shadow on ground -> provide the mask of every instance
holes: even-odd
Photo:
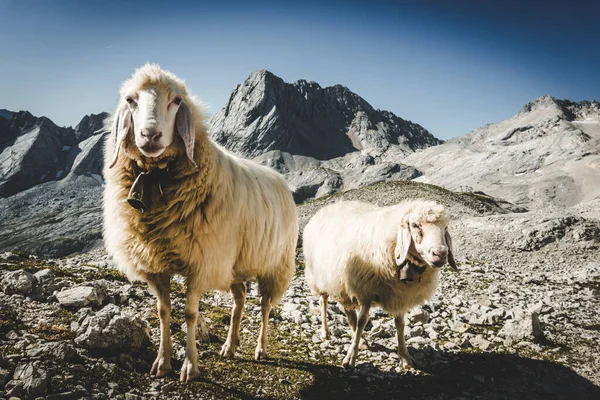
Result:
[[[416,374],[410,370],[402,374],[383,373],[370,364],[359,364],[356,369],[348,371],[336,366],[321,365],[280,358],[263,362],[275,366],[309,372],[314,378],[312,382],[299,389],[298,397],[310,399],[365,398],[388,399],[401,397],[406,399],[419,398],[443,398],[525,399],[600,399],[600,388],[579,375],[569,368],[553,362],[526,358],[515,355],[490,353],[485,354],[453,353],[438,352],[439,359],[446,360],[436,365],[419,367],[427,374]],[[254,364],[254,361],[237,359],[237,362]]]

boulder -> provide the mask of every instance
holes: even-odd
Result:
[[[30,293],[36,283],[36,279],[34,275],[26,271],[22,270],[17,270],[5,274],[2,280],[1,285],[3,291],[7,294],[13,294],[26,295]]]
[[[78,286],[64,290],[56,294],[57,301],[64,307],[69,308],[80,308],[88,306],[99,306],[103,304],[107,296],[105,291],[98,287],[90,286]]]
[[[49,375],[40,362],[35,362],[18,365],[13,375],[13,379],[7,383],[6,387],[9,391],[20,387],[20,392],[25,394],[26,398],[32,399],[45,396],[48,388],[49,379]]]
[[[500,331],[498,335],[505,338],[504,344],[508,346],[521,341],[528,341],[542,343],[545,341],[545,336],[541,327],[538,314],[535,312],[524,312],[517,315],[512,320],[508,320]]]
[[[41,270],[36,272],[34,275],[37,281],[40,285],[50,284],[54,282],[55,275],[54,274],[51,270],[46,268],[46,269]]]
[[[136,316],[124,312],[117,306],[113,304],[109,304],[95,314],[89,315],[83,320],[77,332],[75,343],[91,350],[102,351],[113,353],[131,353],[139,351],[150,344],[150,331],[147,322]]]

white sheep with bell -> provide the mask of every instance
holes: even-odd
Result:
[[[446,262],[456,269],[451,240],[448,230],[448,218],[443,206],[433,201],[414,200],[387,207],[380,207],[359,202],[339,202],[324,207],[315,214],[305,228],[303,235],[303,248],[306,266],[306,279],[313,292],[322,298],[322,339],[329,337],[327,322],[327,303],[330,296],[342,305],[353,333],[353,339],[342,365],[346,367],[354,367],[362,334],[369,317],[369,311],[372,306],[378,306],[394,316],[398,339],[398,354],[409,367],[415,364],[406,347],[404,336],[404,315],[412,308],[431,298],[437,287],[439,270]],[[356,308],[360,308],[357,317]]]
[[[210,140],[207,134],[203,109],[188,91],[183,81],[156,65],[148,64],[137,70],[130,79],[123,83],[118,108],[107,123],[111,132],[105,148],[104,235],[106,247],[121,269],[129,278],[146,281],[157,297],[160,322],[160,346],[151,373],[159,378],[171,372],[172,345],[169,326],[171,310],[170,279],[175,274],[184,276],[186,284],[185,320],[187,327],[187,346],[179,380],[188,381],[199,375],[196,329],[200,294],[210,290],[231,290],[234,300],[229,333],[221,352],[222,356],[232,356],[239,344],[240,323],[246,295],[246,280],[257,279],[261,299],[262,322],[255,354],[256,359],[266,358],[267,326],[270,309],[282,297],[295,270],[295,252],[298,230],[296,207],[284,180],[277,172],[228,153]]]

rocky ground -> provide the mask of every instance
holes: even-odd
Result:
[[[320,342],[318,299],[310,294],[304,280],[302,258],[299,251],[297,272],[280,306],[272,311],[268,361],[254,362],[253,353],[259,325],[259,302],[255,285],[251,283],[242,326],[242,345],[235,359],[222,359],[218,354],[229,324],[230,295],[216,292],[206,294],[199,305],[205,323],[199,324],[200,380],[189,384],[179,384],[177,371],[183,357],[183,287],[174,280],[172,330],[175,349],[175,373],[163,379],[152,379],[148,373],[157,349],[158,321],[153,299],[144,284],[130,284],[117,271],[103,249],[67,258],[44,260],[5,252],[0,259],[0,397],[63,399],[92,398],[343,398],[361,396],[388,398],[549,398],[596,399],[600,397],[600,276],[598,201],[567,209],[559,208],[533,212],[509,213],[499,204],[432,188],[428,195],[446,204],[454,215],[451,228],[460,271],[443,270],[440,287],[432,300],[410,314],[405,332],[409,349],[418,364],[416,369],[402,369],[396,350],[395,330],[392,319],[380,310],[373,310],[365,336],[368,348],[360,352],[356,369],[344,370],[340,366],[350,338],[344,314],[334,302],[328,306],[332,340]],[[399,190],[396,183],[371,189],[346,192],[338,197],[353,199],[371,195],[371,201],[382,204],[397,202],[411,190]],[[305,221],[319,206],[335,198],[325,198],[299,206],[300,220]]]

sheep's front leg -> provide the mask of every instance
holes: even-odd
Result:
[[[268,324],[268,320],[271,308],[271,297],[265,294],[263,294],[261,298],[261,316],[262,318],[261,323],[260,332],[257,345],[255,352],[255,360],[267,359],[267,355],[266,350],[267,346]]]
[[[223,346],[220,354],[225,357],[230,357],[234,355],[237,347],[240,342],[240,326],[245,300],[247,291],[245,282],[231,285],[231,292],[234,300],[234,304],[232,308],[231,320],[227,340]]]
[[[321,295],[322,309],[322,320],[321,339],[324,341],[329,339],[330,335],[328,327],[328,317],[327,312],[328,300],[328,296],[327,294],[323,294]]]
[[[355,365],[360,343],[361,338],[365,327],[369,319],[370,303],[364,303],[359,312],[358,319],[352,342],[349,347],[348,352],[346,356],[343,361],[342,366],[345,368],[354,367]]]
[[[409,367],[414,367],[414,361],[407,349],[405,341],[404,329],[405,325],[404,316],[405,315],[401,314],[395,317],[395,324],[397,332],[398,344],[398,353],[399,357],[403,360],[404,366]]]
[[[170,290],[170,276],[165,273],[160,275],[150,275],[148,281],[149,287],[154,293],[157,298],[157,305],[160,323],[160,343],[157,357],[151,369],[150,374],[157,377],[163,377],[169,374],[171,370],[171,359],[173,350],[170,332],[170,317],[171,313]]]
[[[198,361],[198,351],[196,345],[196,333],[198,314],[199,295],[197,289],[192,285],[188,285],[185,312],[185,318],[187,330],[187,335],[185,359],[181,368],[180,379],[181,382],[188,382],[199,376]]]

